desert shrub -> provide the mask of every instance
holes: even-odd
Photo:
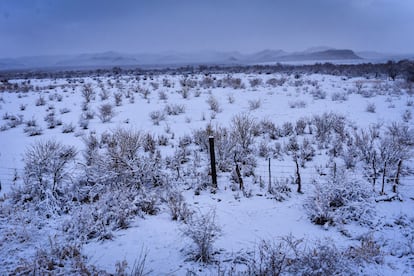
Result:
[[[170,104],[165,106],[164,110],[167,115],[178,115],[184,113],[185,113],[185,107],[184,105],[176,104]]]
[[[92,99],[93,101],[94,99],[96,94],[92,87],[92,84],[88,83],[83,85],[81,93],[84,99],[85,103],[90,103]]]
[[[69,108],[65,107],[63,108],[62,108],[59,110],[61,114],[65,114],[70,112],[71,110]]]
[[[305,205],[309,217],[313,223],[320,225],[328,224],[333,225],[348,223],[348,222],[355,221],[361,224],[370,224],[373,213],[372,204],[372,199],[371,186],[367,183],[361,180],[347,178],[345,171],[335,172],[335,176],[330,177],[327,182],[322,182],[314,181],[315,189],[314,194],[310,196]]]
[[[259,99],[255,100],[249,100],[248,102],[249,106],[249,110],[252,111],[257,109],[260,108],[261,104],[261,100]]]
[[[307,123],[306,119],[302,119],[304,118],[297,120],[296,123],[295,127],[295,131],[297,135],[301,135],[305,134],[305,130],[308,123]]]
[[[370,113],[375,113],[376,111],[376,107],[375,103],[368,103],[366,107],[366,111]]]
[[[280,201],[280,202],[288,199],[289,198],[292,191],[291,188],[292,184],[292,180],[288,178],[277,178],[273,179],[271,187],[268,187],[268,192],[272,195],[275,200]]]
[[[98,184],[93,185],[83,185],[79,186],[80,191],[75,198],[77,202],[83,203],[74,208],[69,218],[62,223],[62,230],[68,235],[68,239],[75,237],[83,241],[94,239],[101,240],[113,239],[113,231],[120,229],[125,229],[129,227],[131,221],[137,216],[143,216],[143,197],[141,192],[134,188],[111,188]]]
[[[259,78],[252,78],[254,79],[250,79],[249,82],[249,83],[252,88],[256,88],[258,86],[263,84],[263,80]]]
[[[217,113],[221,112],[219,101],[212,95],[211,94],[207,100],[207,104],[209,105],[210,110],[211,110]]]
[[[383,253],[381,250],[380,246],[374,239],[372,235],[363,236],[360,241],[360,245],[356,246],[352,246],[348,248],[348,249],[345,253],[348,258],[360,264],[365,262],[366,263],[374,263],[379,264],[383,263]]]
[[[321,100],[326,98],[327,94],[326,91],[324,91],[319,88],[317,89],[315,89],[311,91],[311,95],[313,96],[313,99],[317,100]]]
[[[7,120],[7,124],[6,124],[8,128],[14,128],[22,124],[23,122],[23,115],[19,114],[20,115],[9,115],[6,113],[3,117],[4,120]]]
[[[52,111],[48,113],[44,119],[44,120],[47,124],[47,127],[50,129],[52,129],[56,127],[57,126],[62,124],[61,120],[57,119],[55,116],[55,115],[54,111]]]
[[[185,201],[184,197],[180,192],[176,191],[169,191],[167,194],[166,199],[167,205],[169,209],[172,220],[176,220],[185,222],[186,223],[190,220],[192,215],[193,215],[193,211],[190,209]]]
[[[402,118],[404,122],[408,123],[412,118],[412,113],[408,108],[407,111],[406,109],[402,115]]]
[[[308,105],[307,104],[305,101],[301,100],[296,100],[298,101],[293,101],[289,102],[289,107],[292,108],[304,108]]]
[[[115,106],[121,106],[122,104],[122,99],[123,95],[122,92],[115,92],[113,95],[115,103]]]
[[[66,192],[70,187],[69,182],[71,174],[71,168],[70,164],[74,162],[77,152],[73,146],[66,146],[53,140],[49,140],[44,142],[38,142],[34,144],[25,152],[24,159],[25,164],[23,177],[24,185],[16,189],[13,193],[13,201],[17,204],[32,204],[37,212],[48,217],[63,210],[66,197]]]
[[[165,120],[165,115],[164,111],[156,110],[158,111],[154,111],[150,112],[149,116],[154,125],[159,125],[160,122],[164,120]]]
[[[166,93],[166,92],[161,90],[161,91],[158,92],[158,94],[159,100],[166,101],[167,101],[168,97]]]
[[[75,128],[76,128],[75,125],[74,125],[71,123],[67,124],[63,124],[62,129],[62,133],[70,133],[74,132]]]
[[[292,135],[294,132],[294,127],[292,123],[290,122],[285,122],[284,124],[283,122],[282,129],[282,136],[286,137]]]
[[[110,104],[102,104],[98,109],[98,116],[102,122],[103,123],[110,122],[113,117],[115,116],[115,112],[113,106]]]
[[[29,135],[30,136],[35,136],[40,135],[43,133],[43,129],[39,126],[38,125],[35,119],[33,119],[26,121],[26,125],[23,131]]]
[[[15,269],[9,272],[14,275],[63,275],[67,274],[88,275],[106,275],[106,272],[98,269],[94,266],[87,263],[88,259],[82,252],[82,249],[80,245],[73,243],[63,243],[51,240],[50,238],[49,242],[50,244],[48,248],[38,248],[36,251],[34,256],[26,259],[20,259],[17,264]]]
[[[244,152],[249,152],[252,145],[254,141],[255,136],[258,131],[256,124],[255,119],[247,114],[243,113],[244,114],[239,114],[233,117],[231,121],[230,130],[231,128],[231,134],[234,140],[241,148]]]
[[[227,100],[229,104],[233,104],[235,102],[235,98],[233,94],[231,93],[227,95]]]
[[[353,275],[356,273],[355,268],[350,260],[345,256],[344,252],[336,248],[333,241],[326,240],[328,241],[317,241],[316,246],[310,249],[304,250],[293,262],[288,269],[288,270],[296,275]]]
[[[334,92],[333,94],[332,92],[331,99],[333,101],[339,101],[341,102],[346,101],[348,100],[348,96],[347,93],[343,92]]]
[[[41,95],[39,95],[39,96],[36,100],[35,105],[38,106],[43,106],[47,103],[46,102],[45,98]]]
[[[213,249],[214,251],[213,245],[221,231],[219,227],[216,222],[216,215],[214,210],[205,214],[197,213],[192,216],[182,230],[183,235],[187,237],[192,240],[195,246],[189,253],[192,260],[197,261],[208,263],[212,261]]]

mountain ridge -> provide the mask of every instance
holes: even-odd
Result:
[[[30,56],[15,58],[0,58],[0,70],[53,68],[63,68],[67,67],[74,68],[94,67],[135,66],[159,66],[182,65],[212,64],[221,65],[235,65],[256,64],[285,62],[329,62],[334,61],[338,63],[342,62],[347,62],[355,60],[360,62],[366,58],[362,55],[365,53],[368,59],[376,58],[383,59],[393,56],[383,54],[364,51],[361,55],[349,49],[336,49],[324,46],[310,48],[300,52],[287,52],[281,49],[274,50],[270,49],[266,49],[256,52],[248,54],[243,54],[236,51],[213,51],[179,52],[173,51],[157,53],[145,53],[129,54],[113,51],[109,51],[97,53],[86,53],[75,55],[56,55]]]

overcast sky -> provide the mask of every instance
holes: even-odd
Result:
[[[360,50],[372,50],[385,52],[406,53],[414,53],[414,0],[237,0],[112,0],[0,0],[0,57],[11,57],[33,55],[46,55],[101,52],[110,50],[126,53],[141,53],[145,52],[217,50],[222,51],[237,51],[248,53],[265,49],[283,49],[287,51],[297,51],[316,46],[327,46]]]

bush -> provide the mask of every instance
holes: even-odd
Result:
[[[376,111],[376,107],[375,103],[368,103],[366,109],[367,112],[371,113],[375,113]]]
[[[166,201],[170,212],[172,220],[176,220],[185,222],[186,223],[190,220],[194,212],[190,210],[183,196],[180,192],[176,191],[171,191],[167,193],[167,196]]]
[[[164,120],[165,120],[165,113],[162,111],[153,111],[149,114],[151,121],[152,121],[154,125],[159,125],[160,122]]]
[[[358,222],[361,224],[370,224],[371,222],[373,209],[372,206],[372,187],[367,183],[361,180],[351,179],[347,179],[345,171],[339,171],[336,176],[332,176],[327,182],[314,182],[315,188],[314,194],[310,197],[305,205],[308,214],[312,222],[318,225],[334,225],[348,223],[352,221]]]
[[[197,214],[193,215],[182,230],[183,234],[187,237],[191,239],[195,245],[195,248],[190,252],[192,260],[196,261],[200,261],[205,263],[209,263],[212,259],[213,249],[213,245],[218,236],[220,232],[220,227],[216,223],[216,216],[215,211],[210,211],[205,214]]]
[[[100,106],[98,110],[99,111],[98,116],[102,122],[103,123],[110,122],[111,120],[115,115],[115,113],[112,105],[110,104],[104,104]]]
[[[211,94],[207,100],[207,104],[209,105],[210,109],[211,110],[217,113],[221,112],[219,101],[213,96]]]
[[[252,111],[257,109],[260,108],[261,104],[261,100],[259,99],[255,100],[249,100],[248,102],[249,106],[249,110]]]
[[[65,146],[58,142],[51,140],[43,142],[38,142],[33,145],[25,152],[24,159],[25,164],[24,171],[24,186],[16,190],[13,195],[14,202],[21,204],[33,204],[39,212],[46,215],[47,217],[55,213],[59,213],[63,209],[67,190],[71,187],[66,183],[70,178],[70,163],[74,161],[76,156],[76,149],[72,146]]]

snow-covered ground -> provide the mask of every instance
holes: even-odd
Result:
[[[397,195],[392,193],[392,181],[385,184],[385,195],[380,195],[382,162],[378,164],[377,182],[374,193],[370,184],[372,177],[362,160],[357,159],[355,168],[347,168],[345,175],[352,181],[363,182],[372,198],[362,203],[372,207],[368,222],[357,218],[318,225],[312,222],[306,207],[315,194],[315,182],[327,182],[334,163],[339,172],[344,166],[343,154],[329,155],[330,145],[322,146],[316,141],[309,122],[317,116],[332,114],[345,117],[346,129],[350,134],[377,126],[381,136],[393,122],[412,128],[413,124],[412,116],[414,100],[402,80],[372,79],[325,75],[266,74],[232,74],[231,79],[242,81],[233,87],[216,84],[229,77],[224,74],[207,76],[214,84],[208,86],[204,75],[169,75],[137,76],[121,75],[104,77],[30,80],[31,89],[27,92],[4,92],[0,94],[0,114],[2,118],[0,136],[0,173],[2,204],[0,215],[0,274],[8,274],[20,267],[30,267],[38,249],[53,247],[51,240],[59,243],[66,239],[81,244],[82,251],[88,258],[86,263],[115,274],[116,264],[125,260],[131,269],[135,261],[146,255],[145,270],[157,275],[193,275],[236,274],[248,271],[247,259],[254,257],[262,240],[278,241],[291,235],[297,240],[302,239],[301,250],[311,248],[320,242],[332,244],[342,252],[355,252],[349,248],[360,248],[362,237],[367,238],[379,248],[377,261],[354,262],[356,273],[370,275],[414,275],[414,182],[411,153],[403,162],[404,172],[401,177]],[[211,264],[204,264],[190,260],[187,253],[194,245],[185,233],[186,223],[172,220],[167,205],[160,193],[157,215],[136,215],[127,229],[113,229],[111,240],[83,240],[62,230],[64,224],[71,220],[71,212],[45,219],[34,210],[14,209],[10,193],[24,183],[25,164],[23,160],[24,154],[31,146],[51,139],[76,148],[79,152],[73,168],[72,182],[76,182],[82,172],[84,140],[91,132],[97,136],[107,131],[111,133],[123,129],[167,137],[166,145],[157,146],[163,159],[176,155],[182,137],[193,137],[195,132],[210,125],[214,128],[221,126],[232,130],[235,116],[247,115],[260,130],[255,134],[249,154],[255,158],[254,176],[243,176],[244,189],[240,190],[231,172],[218,172],[218,189],[213,194],[210,187],[199,189],[196,176],[191,179],[191,163],[200,158],[195,167],[206,173],[209,169],[209,154],[192,140],[188,148],[190,161],[184,162],[178,171],[166,167],[162,169],[174,189],[181,192],[188,207],[196,213],[204,214],[214,211],[216,223],[221,230],[216,237]],[[294,153],[284,150],[293,136],[310,141],[315,154],[301,166],[302,193],[296,193]],[[282,133],[290,121],[294,127],[301,118],[307,122],[304,134],[287,133],[274,137],[264,130],[265,122],[273,122]],[[268,191],[270,157],[271,185],[288,179],[286,185],[292,191],[284,193],[284,200],[276,200],[274,195]],[[111,104],[114,114],[109,122],[101,122],[99,108],[106,103]],[[29,120],[34,120],[41,135],[29,136],[27,129]],[[351,148],[349,137],[337,135],[330,142],[343,139],[344,147]],[[85,92],[89,87],[94,93],[85,108]],[[86,129],[80,126],[88,112],[92,114]],[[267,154],[260,154],[262,146],[268,146]],[[8,80],[21,85],[28,80]],[[70,124],[74,131],[62,133]],[[209,175],[205,173],[203,181],[209,183]],[[381,200],[395,195],[394,201]],[[122,101],[116,105],[117,93]],[[360,201],[354,208],[363,208]],[[52,129],[48,123],[57,124]],[[242,174],[246,168],[241,164]],[[49,122],[44,121],[49,113]]]

